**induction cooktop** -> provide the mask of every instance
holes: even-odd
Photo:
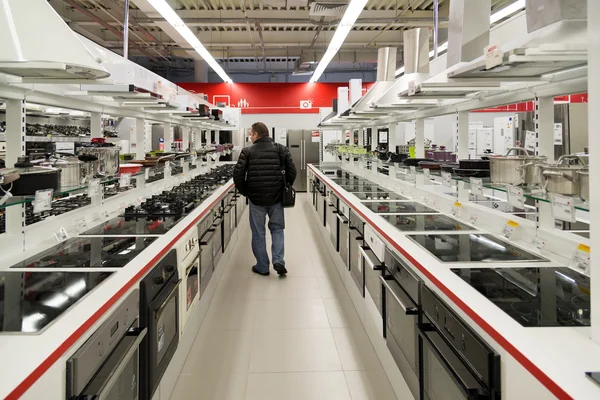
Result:
[[[407,198],[392,192],[384,191],[373,191],[371,192],[352,192],[352,194],[356,196],[360,200],[364,202],[371,201],[379,201],[383,200],[392,201],[401,201],[408,200]]]
[[[401,231],[450,231],[475,230],[475,228],[463,223],[448,216],[440,214],[414,215],[404,214],[398,214],[394,215],[382,215],[382,217]]]
[[[443,262],[479,262],[490,263],[494,262],[499,263],[508,262],[532,262],[549,261],[544,258],[524,250],[500,239],[488,234],[470,233],[433,233],[431,234],[420,234],[408,235],[408,237],[420,245],[426,250]]]
[[[81,237],[69,239],[10,267],[13,268],[119,268],[124,266],[158,238],[153,236],[117,236],[113,237],[103,236],[101,237]]]
[[[117,217],[103,223],[85,232],[81,235],[103,235],[107,236],[124,235],[128,236],[137,235],[160,235],[164,234],[175,226],[183,217],[163,217],[151,218],[143,217]]]
[[[340,187],[350,193],[355,192],[363,192],[382,191],[386,191],[384,188],[376,184],[369,182],[361,182],[355,183],[340,184]]]
[[[453,272],[523,326],[528,327],[576,326],[590,326],[590,278],[570,268],[542,267],[544,268],[481,268],[452,269]]]
[[[372,211],[378,214],[403,214],[438,213],[437,211],[431,208],[419,203],[410,201],[404,202],[393,202],[379,201],[377,202],[363,202],[363,204]]]
[[[9,271],[0,273],[0,332],[12,332],[35,333],[40,331],[53,321],[57,319],[68,309],[103,282],[113,272],[45,272],[39,271],[27,272]]]

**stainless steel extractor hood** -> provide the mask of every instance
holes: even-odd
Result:
[[[106,78],[110,75],[67,25],[46,0],[0,0],[0,72],[13,75],[30,78],[59,79],[97,79]]]

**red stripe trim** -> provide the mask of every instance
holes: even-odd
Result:
[[[5,398],[5,400],[14,400],[18,399],[64,354],[73,346],[80,337],[84,334],[130,289],[139,281],[143,278],[146,273],[167,253],[178,240],[188,232],[190,228],[196,224],[217,202],[221,200],[234,185],[232,184],[216,199],[180,233],[173,239],[134,276],[74,332],[55,350],[10,393]]]
[[[473,310],[429,271],[419,263],[405,250],[393,240],[367,216],[359,210],[353,210],[357,213],[390,244],[405,257],[422,273],[440,290],[466,314],[501,346],[543,385],[559,399],[563,400],[573,400],[573,398],[549,377],[544,372],[525,356],[514,346],[479,315]],[[346,197],[325,181],[324,183],[346,202],[350,203]],[[313,172],[318,173],[311,164],[309,166]]]

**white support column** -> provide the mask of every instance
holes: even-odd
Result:
[[[6,158],[5,163],[7,168],[12,168],[19,157],[25,155],[25,125],[26,112],[25,114],[26,102],[23,100],[7,100],[6,117]]]
[[[425,154],[424,144],[425,138],[425,121],[423,118],[415,119],[415,158],[423,158]]]
[[[370,139],[371,147],[371,151],[375,150],[377,147],[378,136],[377,133],[377,126],[372,126],[371,129]]]
[[[589,96],[588,111],[588,124],[590,128],[588,132],[589,154],[589,168],[592,182],[596,177],[600,177],[600,159],[596,156],[600,155],[600,135],[594,134],[593,128],[596,122],[596,118],[600,113],[600,74],[592,72],[588,74],[588,92]],[[596,0],[588,0],[587,4],[588,28],[588,71],[600,71],[600,15],[600,2]],[[598,243],[600,238],[600,186],[590,185],[590,243]],[[600,296],[592,296],[591,301],[591,331],[593,340],[600,343]],[[600,254],[599,249],[595,247],[591,254],[591,285],[596,288],[600,287],[600,257],[595,255]]]
[[[396,128],[397,124],[395,123],[391,123],[389,124],[388,125],[388,151],[392,152],[396,152],[396,147],[398,143],[396,135]]]
[[[462,111],[456,113],[456,132],[457,138],[458,148],[457,159],[468,159],[469,157],[468,146],[469,148],[469,115],[468,111]]]
[[[163,131],[164,147],[164,151],[166,152],[170,152],[171,150],[172,138],[172,125],[170,122],[166,122],[164,123],[163,124]]]
[[[220,144],[220,137],[219,132],[220,132],[219,130],[215,130],[215,142],[216,144]]]
[[[103,137],[102,115],[102,113],[98,112],[92,112],[91,115],[91,138],[99,138]]]
[[[554,135],[553,131],[554,123],[554,97],[536,97],[535,102],[535,125],[537,142],[536,149],[536,155],[545,156],[547,157],[550,163],[554,161]]]
[[[187,151],[190,146],[190,132],[191,128],[188,126],[183,126],[182,139],[182,143],[183,151]]]
[[[135,140],[135,146],[136,160],[145,160],[145,134],[144,119],[140,118],[136,118],[136,122],[135,133],[136,131]]]

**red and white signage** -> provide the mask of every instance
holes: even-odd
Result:
[[[311,109],[312,107],[312,100],[308,99],[310,100],[301,100],[300,103],[300,108],[303,109]]]

